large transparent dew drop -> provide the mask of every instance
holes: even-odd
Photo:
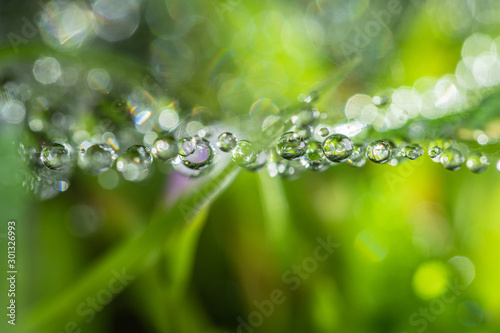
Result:
[[[100,173],[110,169],[114,162],[117,156],[113,148],[110,146],[103,144],[94,144],[86,149],[82,149],[81,152],[79,162],[79,166],[84,169],[93,173]]]
[[[126,180],[134,182],[139,182],[147,178],[152,164],[153,162],[153,158],[147,148],[141,145],[135,145],[128,148],[125,153],[118,158],[116,165],[117,170],[121,173]]]
[[[153,156],[159,160],[166,162],[173,160],[177,156],[178,152],[178,146],[175,138],[167,134],[168,135],[163,135],[156,139],[153,144],[151,148],[151,153],[152,151]]]
[[[366,157],[373,162],[378,163],[384,163],[388,161],[391,157],[392,153],[392,146],[390,142],[385,140],[378,140],[371,142],[368,146],[366,150]]]
[[[44,147],[41,153],[40,157],[43,164],[48,168],[54,170],[61,170],[70,168],[71,164],[70,147],[65,144],[54,143],[50,145],[45,147]]]
[[[466,162],[466,166],[471,172],[476,173],[478,174],[483,172],[487,169],[490,164],[488,157],[482,153],[478,152],[473,152],[468,158]]]
[[[231,158],[233,162],[242,167],[246,167],[256,162],[258,153],[253,144],[246,140],[242,140],[238,142],[233,150],[231,150]]]
[[[310,141],[307,145],[307,150],[304,156],[301,157],[300,161],[303,166],[307,169],[313,171],[318,171],[318,172],[326,170],[328,167],[328,163],[322,149],[322,143],[315,141]]]
[[[325,127],[321,127],[318,131],[318,134],[322,137],[327,137],[329,134],[329,129]]]
[[[350,156],[345,162],[350,165],[354,167],[363,167],[366,163],[365,149],[362,145],[356,144],[355,143],[352,154]]]
[[[217,142],[216,144],[219,149],[224,152],[229,152],[236,147],[237,143],[237,139],[232,133],[228,132],[224,132],[218,136]]]
[[[353,150],[353,144],[351,140],[346,136],[342,134],[333,134],[328,136],[323,143],[323,151],[327,159],[333,162],[341,162],[345,160],[352,154]]]
[[[462,153],[458,150],[453,148],[450,148],[446,150],[440,155],[440,161],[444,168],[453,171],[460,169],[463,164],[465,159]]]
[[[301,139],[294,136],[294,132],[287,132],[282,135],[278,140],[276,146],[276,150],[279,155],[283,158],[288,160],[292,160],[300,157],[305,154],[307,149],[305,141]]]
[[[207,140],[198,136],[195,136],[190,140],[191,144],[185,142],[183,146],[189,146],[188,152],[192,152],[184,156],[180,154],[180,159],[182,163],[187,167],[194,170],[199,170],[209,166],[213,162],[215,155],[215,150],[211,143]]]

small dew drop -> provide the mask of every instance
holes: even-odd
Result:
[[[424,154],[424,151],[421,145],[408,145],[410,146],[405,146],[402,151],[402,155],[407,158],[411,160],[415,160]]]
[[[195,149],[195,144],[192,139],[193,138],[183,138],[178,141],[178,155],[182,157],[188,156],[194,153]]]
[[[84,169],[93,173],[100,173],[105,171],[109,169],[113,164],[117,156],[113,148],[105,144],[95,144],[85,149],[81,148],[80,155],[79,166]]]
[[[141,145],[135,145],[128,148],[125,153],[118,158],[116,165],[117,170],[121,173],[126,180],[134,182],[139,182],[147,178],[153,161],[153,157],[152,156],[147,148]]]
[[[71,162],[70,149],[68,145],[56,143],[52,143],[52,144],[43,148],[41,155],[41,160],[44,165],[48,168],[54,170],[60,170],[68,168],[71,166]]]
[[[466,162],[466,165],[469,170],[474,173],[478,174],[484,172],[488,167],[490,163],[489,160],[485,154],[478,152],[473,152],[468,158]]]
[[[455,171],[461,168],[465,160],[463,155],[459,150],[452,148],[447,148],[440,156],[440,161],[444,168],[449,169],[447,170]]]
[[[155,158],[164,162],[171,161],[177,156],[178,152],[178,147],[175,138],[170,135],[166,134],[156,139],[152,145],[151,152]]]
[[[329,129],[325,127],[323,127],[319,129],[319,132],[318,132],[321,137],[327,137],[329,134]]]
[[[428,154],[431,159],[435,162],[440,162],[440,156],[443,151],[453,146],[454,142],[453,140],[447,140],[439,139],[437,140],[431,141],[429,144]]]
[[[259,170],[266,165],[267,162],[269,157],[269,151],[267,150],[261,150],[257,155],[256,161],[246,166],[246,169],[250,171],[257,171]]]
[[[322,143],[315,141],[311,141],[307,143],[307,150],[304,156],[302,156],[300,162],[306,169],[320,172],[325,170],[328,168],[328,164],[326,158],[322,149]]]
[[[365,150],[363,146],[355,143],[352,154],[350,156],[345,162],[350,165],[354,167],[363,167],[366,163]]]
[[[236,147],[237,141],[237,139],[232,133],[228,132],[224,132],[218,136],[217,142],[216,144],[219,149],[224,152],[229,152]]]

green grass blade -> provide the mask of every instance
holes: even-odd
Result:
[[[116,274],[124,273],[128,276],[134,277],[140,274],[157,262],[162,245],[169,241],[180,237],[186,231],[186,227],[204,207],[229,185],[237,173],[237,167],[233,164],[229,164],[225,169],[202,186],[198,192],[184,197],[167,212],[162,202],[153,217],[150,226],[142,235],[126,242],[107,255],[80,279],[73,288],[63,292],[46,303],[42,304],[24,321],[25,325],[21,327],[23,332],[30,332],[45,331],[49,329],[54,329],[54,325],[64,325],[71,322],[79,323],[84,317],[78,313],[78,307],[89,297],[95,297],[100,291],[108,289]]]

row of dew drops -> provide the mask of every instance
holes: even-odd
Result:
[[[356,143],[344,134],[332,133],[328,127],[315,124],[315,111],[303,111],[290,119],[294,126],[277,139],[272,149],[258,148],[250,141],[237,139],[231,132],[224,132],[218,136],[215,145],[204,137],[198,135],[177,139],[171,133],[158,136],[151,146],[139,145],[132,145],[123,153],[119,155],[113,146],[105,143],[82,145],[76,152],[68,143],[52,143],[43,147],[40,153],[35,155],[37,160],[34,164],[38,167],[46,170],[37,173],[38,177],[43,177],[45,172],[55,172],[63,175],[75,165],[93,174],[103,173],[114,166],[124,179],[133,182],[144,181],[149,175],[155,159],[162,163],[170,163],[175,166],[180,166],[187,170],[196,171],[195,175],[199,175],[213,164],[217,149],[230,155],[232,161],[241,167],[251,171],[256,171],[266,166],[270,176],[296,177],[303,169],[320,172],[341,162],[356,167],[363,167],[368,160],[380,164],[385,163],[395,166],[406,159],[414,160],[425,154],[422,145],[402,143],[396,146],[391,140],[377,140],[365,143]],[[441,163],[444,168],[454,171],[460,169],[464,163],[471,172],[482,173],[488,168],[490,161],[484,153],[477,151],[465,152],[452,140],[441,139],[429,142],[428,154],[433,161]],[[69,181],[65,179],[55,182],[58,191],[63,192],[69,188]],[[26,152],[21,144],[26,159]]]

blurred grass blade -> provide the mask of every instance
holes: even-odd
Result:
[[[25,321],[21,331],[28,332],[46,331],[48,329],[54,329],[54,324],[63,325],[55,328],[63,328],[65,324],[71,321],[76,323],[81,322],[83,318],[77,309],[89,297],[95,297],[100,291],[108,289],[110,282],[114,280],[117,274],[128,277],[129,282],[158,260],[161,247],[166,242],[179,238],[189,229],[185,226],[193,221],[197,214],[205,207],[222,191],[228,186],[237,174],[237,167],[233,164],[229,164],[225,169],[204,184],[196,193],[185,196],[167,212],[164,207],[164,203],[160,203],[147,230],[137,238],[129,240],[107,255],[78,281],[75,286],[50,300],[45,304],[41,304]]]
[[[29,222],[30,202],[22,186],[22,178],[25,167],[19,156],[15,142],[19,141],[19,128],[15,126],[3,127],[0,131],[0,154],[2,161],[0,165],[0,250],[3,256],[0,265],[4,277],[0,280],[0,285],[2,292],[0,298],[1,304],[5,305],[5,310],[0,326],[0,332],[8,332],[13,328],[7,321],[11,319],[6,316],[7,312],[6,307],[12,298],[8,297],[9,283],[6,272],[15,270],[24,273],[16,275],[16,293],[15,299],[17,319],[25,315],[25,309],[28,305],[33,287],[29,282],[33,273],[33,268],[28,261],[31,243],[22,240],[29,239],[28,234],[32,227]],[[7,259],[9,243],[8,226],[9,221],[15,221],[15,251],[16,255],[14,269],[9,266]]]
[[[208,213],[208,206],[198,213],[191,223],[180,236],[180,237],[173,242],[166,244],[165,249],[167,274],[171,275],[168,281],[167,288],[168,295],[171,301],[174,302],[183,295],[186,289],[193,266],[199,237],[207,219]]]
[[[266,232],[270,245],[273,249],[281,265],[286,268],[290,265],[291,258],[289,249],[293,240],[290,236],[290,221],[288,201],[284,190],[281,178],[275,177],[271,178],[264,172],[259,172],[260,194],[261,203],[264,214],[264,223]]]
[[[186,228],[180,236],[167,243],[164,248],[165,254],[165,265],[158,265],[153,269],[146,271],[133,289],[135,297],[139,300],[137,308],[139,309],[146,322],[151,322],[155,327],[158,332],[174,332],[179,331],[180,326],[179,319],[179,313],[190,313],[192,310],[185,298],[186,287],[190,280],[191,269],[194,262],[195,254],[200,233],[204,226],[208,216],[208,206],[200,211],[190,224]],[[199,319],[196,317],[191,319],[191,322]],[[172,315],[175,309],[176,316]],[[164,273],[166,269],[167,279]]]

